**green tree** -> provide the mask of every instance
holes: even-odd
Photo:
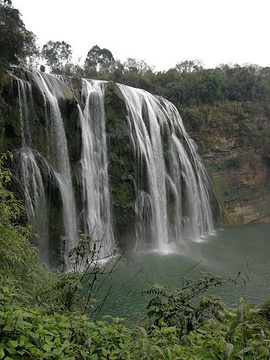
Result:
[[[188,73],[200,71],[203,69],[202,63],[198,60],[184,60],[186,61],[182,61],[176,64],[175,67],[179,73]]]
[[[127,58],[127,59],[124,63],[124,68],[126,72],[130,72],[135,73],[142,75],[146,74],[148,71],[152,71],[152,68],[147,64],[145,60],[141,59],[142,60],[138,60],[134,58]]]
[[[33,281],[33,274],[38,272],[38,267],[39,259],[37,249],[31,245],[30,240],[32,233],[30,227],[20,225],[20,220],[23,213],[23,208],[22,204],[8,188],[11,182],[12,176],[11,171],[4,165],[12,160],[13,156],[10,154],[5,154],[0,156],[0,246],[1,250],[0,255],[0,275],[12,276],[17,280],[24,282],[29,280]]]
[[[225,93],[227,97],[230,101],[250,101],[254,100],[256,94],[257,72],[257,67],[251,66],[242,66],[235,64],[232,68],[226,65],[221,68],[225,71],[226,75],[226,82]]]
[[[0,0],[0,66],[2,69],[7,67],[11,65],[27,65],[33,56],[37,56],[38,52],[35,40],[35,36],[32,32],[27,30],[21,18],[21,16],[18,10],[12,7],[12,2],[9,0]]]
[[[110,50],[109,50],[105,48],[101,49],[98,45],[94,45],[89,51],[85,60],[84,67],[85,74],[86,76],[90,76],[94,75],[99,72],[105,74],[109,73],[114,71],[115,67],[115,60]]]
[[[51,68],[52,72],[59,74],[64,74],[62,73],[71,74],[72,65],[71,61],[72,57],[72,47],[64,41],[55,41],[49,40],[42,48],[42,56],[46,61],[47,65]]]

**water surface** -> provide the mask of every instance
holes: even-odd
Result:
[[[198,242],[190,241],[180,248],[178,253],[163,254],[153,253],[143,253],[129,252],[124,255],[107,278],[100,293],[101,298],[110,286],[114,292],[107,298],[101,312],[110,315],[134,319],[139,318],[152,297],[148,295],[142,295],[142,291],[148,287],[148,282],[155,282],[168,285],[172,288],[180,288],[182,276],[197,279],[200,275],[200,271],[210,272],[221,276],[228,282],[218,288],[211,289],[211,293],[216,293],[230,305],[235,305],[242,296],[248,304],[260,303],[270,299],[270,270],[269,266],[270,244],[270,225],[253,225],[219,230],[213,235]],[[245,281],[240,280],[236,285],[229,280],[236,278],[240,270]]]

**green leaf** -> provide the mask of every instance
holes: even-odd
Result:
[[[16,354],[16,349],[9,347],[6,348],[6,349],[8,353],[12,355]]]
[[[91,356],[91,360],[98,360],[99,359],[97,354],[92,354]]]
[[[43,347],[43,348],[46,352],[50,352],[51,350],[51,346],[49,346],[46,342]]]
[[[226,343],[226,352],[228,360],[230,358],[232,354],[234,349],[234,345],[230,343]]]
[[[5,353],[3,348],[0,348],[0,359],[3,359],[5,357]]]
[[[247,353],[253,350],[252,347],[244,347],[239,353],[239,355],[242,355]]]
[[[8,341],[8,345],[9,345],[14,348],[16,348],[18,345],[18,341],[16,340],[10,340]]]
[[[102,348],[102,355],[106,357],[109,352],[104,348]]]

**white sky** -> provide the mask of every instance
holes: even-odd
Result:
[[[270,0],[123,0],[13,0],[13,6],[21,11],[22,17],[27,29],[32,31],[38,38],[38,43],[43,46],[48,40],[60,41],[64,40],[72,46],[75,60],[80,56],[84,59],[92,46],[97,45],[101,48],[106,48],[110,50],[116,59],[123,61],[129,57],[139,59],[143,59],[157,70],[167,70],[183,60],[199,60],[207,67],[214,67],[222,63],[255,64],[263,66],[270,66],[270,51],[269,47],[270,33]]]

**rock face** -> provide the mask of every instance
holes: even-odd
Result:
[[[232,225],[238,225],[256,222],[268,223],[270,214],[269,177],[269,166],[265,161],[264,156],[251,147],[238,147],[240,148],[218,149],[207,151],[203,156],[206,165],[211,175],[218,198],[223,207],[225,216],[225,224]]]
[[[236,101],[220,100],[211,104],[197,105],[195,109],[182,108],[183,120],[189,133],[199,146],[199,152],[212,179],[219,202],[223,210],[225,225],[239,225],[254,222],[268,223],[270,212],[269,172],[270,136],[270,124],[269,101],[260,99],[255,96],[253,101]],[[199,116],[195,119],[191,116],[193,112]]]
[[[229,226],[247,224],[252,222],[263,223],[269,223],[270,217],[270,185],[269,178],[270,172],[268,153],[268,147],[265,143],[266,134],[269,133],[269,122],[264,118],[260,118],[259,114],[255,115],[251,115],[254,128],[260,128],[260,134],[252,129],[248,132],[239,133],[239,120],[231,116],[229,122],[227,113],[222,114],[218,111],[212,114],[213,118],[223,118],[227,120],[222,123],[216,124],[209,128],[206,135],[200,134],[204,150],[202,156],[207,169],[212,179],[216,193],[223,210],[224,216],[224,224]],[[195,138],[199,134],[194,134]]]
[[[270,223],[270,160],[268,150],[270,127],[268,119],[249,105],[236,103],[214,106],[201,114],[205,117],[204,125],[197,131],[189,130],[201,150],[203,161],[210,175],[223,216],[211,191],[204,168],[175,108],[165,100],[140,90],[132,90],[113,83],[89,81],[78,78],[57,78],[47,75],[16,70],[12,75],[3,74],[0,83],[0,154],[10,150],[16,157],[12,165],[15,176],[14,189],[19,197],[25,199],[27,216],[40,231],[39,246],[44,259],[54,266],[63,260],[68,267],[68,251],[77,244],[77,228],[97,239],[105,238],[101,252],[103,257],[108,255],[115,246],[141,249],[153,246],[166,251],[178,240],[178,245],[187,238],[196,237],[212,231],[212,220],[209,209],[211,204],[213,217],[225,225],[232,226],[255,222]],[[69,246],[60,240],[63,235],[69,239]]]
[[[259,126],[261,133],[269,133],[270,123],[267,118],[258,111],[249,117],[246,113],[251,112],[251,105],[245,105],[246,109],[240,104],[236,103],[222,106],[214,106],[208,113],[204,128],[196,132],[188,129],[200,146],[203,160],[211,177],[217,197],[223,211],[223,223],[230,226],[244,224],[252,222],[270,222],[269,168],[270,162],[268,153],[262,145],[267,140],[255,131]],[[129,237],[134,237],[136,232],[134,225],[135,221],[134,202],[136,197],[134,179],[138,178],[138,163],[130,161],[133,157],[133,151],[129,139],[128,129],[125,122],[127,111],[123,96],[118,88],[112,82],[106,89],[105,103],[108,155],[108,163],[110,176],[112,199],[111,207],[114,214],[113,224],[116,238],[125,239],[129,243]],[[44,111],[44,94],[33,84],[32,98],[23,99],[18,90],[21,79],[29,80],[29,75],[20,69],[14,75],[2,74],[1,81],[0,120],[0,153],[22,147],[22,131],[28,130],[22,128],[21,117],[26,115],[21,104],[25,101],[32,112],[31,139],[24,139],[35,144],[35,149],[44,155],[48,156],[48,149],[54,147],[45,141],[48,118],[48,112]],[[57,90],[62,93],[62,100],[59,100],[59,107],[66,120],[64,124],[66,134],[72,181],[78,176],[76,166],[80,161],[82,148],[81,135],[81,125],[78,119],[78,103],[83,104],[85,100],[82,91],[81,79],[74,77],[61,82],[61,88]],[[61,223],[59,204],[61,196],[58,188],[50,184],[50,172],[43,163],[43,181],[46,193],[51,193],[50,216],[54,220],[51,230],[55,237],[59,237],[62,231],[56,223]],[[55,147],[49,156],[53,164],[56,151]],[[82,187],[78,186],[76,192],[83,193]],[[213,214],[219,215],[217,207]],[[80,201],[76,205],[77,209],[81,205]],[[61,250],[56,247],[56,253]],[[147,188],[146,182],[142,187]]]
[[[210,204],[218,206],[207,174],[193,142],[185,131],[181,118],[175,107],[165,99],[154,96],[143,90],[132,88],[119,84],[68,77],[55,77],[44,73],[16,70],[13,74],[4,76],[1,83],[0,121],[1,129],[1,152],[10,151],[14,153],[13,171],[16,181],[14,188],[18,196],[24,199],[27,215],[38,232],[38,242],[43,258],[53,266],[63,261],[66,267],[70,267],[69,253],[78,243],[78,230],[91,238],[90,251],[103,258],[109,256],[117,246],[139,250],[152,249],[163,252],[174,251],[191,239],[195,239],[213,232],[213,218]]]

